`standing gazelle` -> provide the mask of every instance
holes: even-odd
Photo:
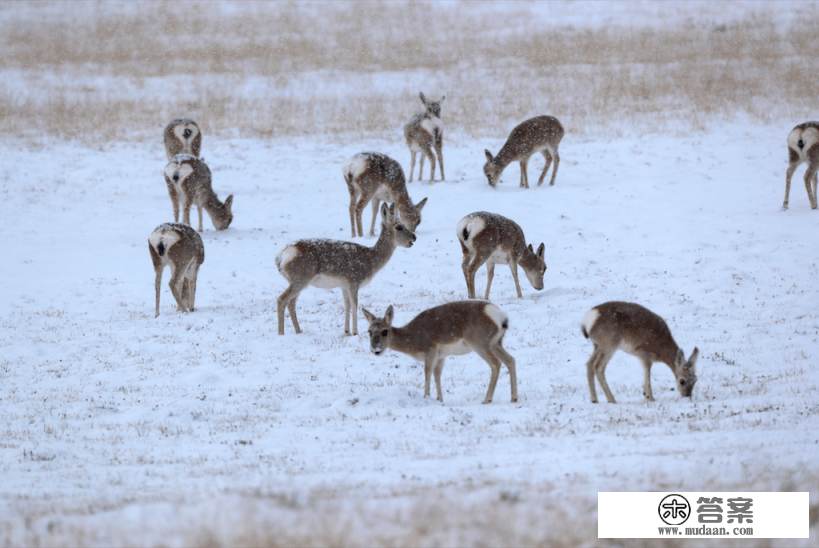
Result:
[[[425,397],[430,396],[430,379],[434,372],[438,401],[443,402],[441,383],[441,373],[447,356],[467,354],[474,351],[490,365],[491,376],[484,404],[491,403],[499,376],[502,361],[509,371],[511,387],[511,402],[518,402],[515,359],[502,347],[502,340],[508,328],[508,315],[492,303],[480,301],[460,301],[445,304],[423,311],[403,327],[393,327],[393,306],[389,306],[383,318],[378,318],[365,309],[361,309],[369,323],[370,348],[374,354],[381,355],[388,347],[424,362],[425,380]]]
[[[421,182],[425,157],[429,158],[431,166],[429,182],[433,182],[435,169],[435,156],[432,151],[433,147],[437,153],[441,176],[441,180],[445,181],[443,158],[442,153],[443,125],[440,117],[442,104],[447,96],[443,96],[439,101],[431,101],[426,98],[423,93],[419,93],[420,99],[426,108],[425,112],[416,114],[410,117],[404,127],[404,132],[406,143],[411,153],[411,166],[409,178],[409,182],[413,182],[413,175],[417,152],[421,154],[418,178]]]
[[[819,122],[811,121],[797,125],[787,137],[789,157],[789,164],[786,174],[786,185],[785,196],[782,209],[788,209],[791,179],[794,172],[801,163],[808,163],[804,178],[805,184],[811,208],[817,210],[817,173],[819,169]]]
[[[187,312],[194,310],[194,305],[198,272],[200,266],[204,261],[204,246],[201,238],[197,232],[188,225],[177,223],[166,223],[157,227],[149,237],[149,249],[155,272],[156,310],[155,317],[159,317],[160,293],[161,281],[163,272],[166,266],[170,266],[171,270],[170,289],[177,303],[179,311]]]
[[[179,211],[181,205],[182,213],[182,222],[190,225],[190,210],[193,205],[197,206],[199,218],[199,232],[203,231],[203,221],[202,210],[206,209],[216,230],[225,230],[233,220],[232,209],[233,195],[228,196],[224,203],[220,202],[211,185],[211,171],[203,161],[193,156],[186,154],[180,154],[173,157],[172,161],[166,166],[164,173],[167,187],[172,201],[175,221],[179,221]]]
[[[278,298],[278,335],[284,335],[284,308],[288,308],[296,333],[301,333],[295,309],[296,300],[303,289],[310,285],[325,289],[341,288],[345,306],[345,335],[350,335],[350,316],[352,312],[352,334],[357,335],[358,290],[369,283],[388,262],[397,246],[411,248],[417,237],[395,215],[395,205],[382,204],[381,210],[382,220],[381,233],[376,243],[372,248],[349,242],[325,239],[314,239],[300,240],[285,247],[277,256],[275,260],[278,270],[288,281],[290,285]]]
[[[541,152],[546,161],[544,169],[538,181],[538,187],[542,184],[553,158],[554,166],[550,186],[554,185],[559,164],[558,146],[564,135],[564,129],[558,120],[551,116],[538,116],[525,121],[514,128],[497,156],[493,157],[489,151],[485,150],[487,161],[484,167],[484,172],[490,185],[494,187],[497,183],[503,171],[512,162],[517,160],[520,164],[520,187],[528,188],[527,164],[531,156],[537,152]]]
[[[594,350],[587,364],[587,377],[592,403],[598,402],[594,381],[595,375],[610,404],[616,402],[605,379],[605,370],[609,361],[617,350],[622,350],[639,358],[644,368],[644,396],[649,401],[654,401],[650,380],[650,372],[653,362],[662,362],[668,365],[675,377],[677,389],[683,397],[691,397],[694,386],[697,380],[695,368],[699,350],[695,347],[687,362],[683,351],[676,344],[665,321],[659,316],[639,304],[623,302],[608,302],[592,308],[585,314],[581,326],[582,334],[594,343]]]
[[[426,197],[415,206],[407,192],[404,173],[399,163],[385,155],[375,152],[364,152],[354,155],[341,167],[350,195],[350,204],[349,209],[351,221],[352,237],[356,238],[356,227],[359,236],[363,237],[362,215],[365,207],[371,200],[373,216],[369,235],[373,236],[380,201],[394,202],[401,218],[409,230],[414,232],[421,221],[421,212],[427,201]]]
[[[530,243],[527,247],[523,230],[514,221],[497,214],[485,212],[476,212],[463,217],[456,226],[456,232],[463,254],[462,267],[467,286],[468,298],[472,299],[476,298],[475,277],[477,271],[485,262],[487,269],[487,284],[484,299],[489,301],[489,293],[494,274],[495,264],[506,264],[510,267],[515,284],[518,298],[522,298],[517,269],[518,265],[522,267],[532,286],[537,290],[543,290],[543,277],[547,267],[544,260],[545,246],[542,242],[536,252]]]

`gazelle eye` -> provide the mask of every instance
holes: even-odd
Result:
[[[685,385],[685,380],[683,379],[681,379],[680,382],[681,385]]]
[[[384,330],[381,332],[381,336],[383,337],[386,337],[388,334],[388,330]]]
[[[403,227],[400,225],[399,225],[395,228],[399,231],[403,231]]]

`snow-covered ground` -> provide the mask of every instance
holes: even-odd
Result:
[[[481,405],[490,370],[476,354],[448,359],[443,374],[444,404],[423,397],[423,365],[402,354],[371,355],[366,334],[344,337],[341,293],[308,288],[297,302],[303,334],[276,335],[276,297],[287,287],[273,260],[286,243],[305,237],[349,238],[348,194],[339,167],[348,156],[365,149],[386,152],[408,169],[410,155],[397,132],[394,141],[352,142],[326,137],[257,140],[205,137],[202,151],[220,199],[234,194],[234,222],[228,230],[216,233],[206,216],[206,259],[199,272],[196,313],[177,313],[164,277],[160,317],[154,318],[154,275],[147,247],[149,232],[173,216],[162,174],[166,159],[157,130],[156,143],[88,147],[63,141],[37,149],[8,139],[0,147],[0,248],[3,295],[0,306],[0,544],[190,544],[205,530],[224,543],[253,527],[294,531],[323,527],[331,538],[391,540],[393,544],[492,543],[480,519],[441,533],[411,529],[424,507],[459,513],[480,507],[524,535],[511,540],[556,539],[537,526],[561,524],[582,543],[596,539],[596,493],[623,490],[809,490],[813,506],[819,501],[819,320],[816,243],[819,212],[810,210],[799,169],[793,183],[789,211],[781,211],[787,155],[785,137],[798,119],[777,126],[719,125],[690,137],[651,134],[642,138],[578,142],[570,133],[563,139],[557,185],[519,189],[517,164],[507,168],[497,189],[489,188],[483,175],[484,147],[497,153],[510,126],[485,141],[446,141],[444,152],[447,182],[414,182],[408,188],[414,201],[429,197],[413,249],[398,248],[388,266],[360,294],[360,305],[380,315],[392,303],[400,326],[425,308],[467,297],[454,226],[465,214],[484,209],[517,220],[533,245],[546,242],[545,290],[536,292],[521,275],[523,298],[517,300],[509,269],[497,267],[491,298],[512,318],[504,346],[517,360],[520,402],[509,403],[509,378],[504,368],[492,404]],[[591,348],[578,326],[589,307],[610,300],[638,301],[664,317],[686,354],[699,347],[698,380],[693,399],[680,399],[668,368],[658,363],[651,373],[656,403],[642,401],[642,368],[636,359],[619,352],[607,370],[618,404],[590,404],[584,372]],[[544,165],[538,156],[529,164],[534,180]],[[400,536],[401,526],[413,530],[415,542]],[[485,288],[484,268],[478,274],[478,294]]]

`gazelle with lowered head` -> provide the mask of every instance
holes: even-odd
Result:
[[[193,205],[197,206],[199,217],[199,232],[203,231],[203,219],[202,212],[203,208],[207,211],[216,230],[225,230],[233,220],[232,205],[233,195],[229,195],[223,204],[213,191],[211,184],[211,171],[203,161],[193,156],[186,154],[175,155],[164,171],[166,183],[173,205],[175,221],[179,221],[180,206],[182,211],[182,222],[190,225],[190,210]]]
[[[188,154],[199,158],[201,147],[202,135],[198,125],[195,121],[187,117],[179,117],[171,121],[166,127],[164,131],[164,140],[167,156],[169,161],[178,154]]]
[[[531,156],[537,152],[541,152],[546,161],[544,169],[538,181],[538,187],[542,184],[553,158],[554,164],[550,185],[554,185],[560,160],[558,150],[558,146],[564,135],[564,130],[560,122],[552,116],[538,116],[525,121],[514,128],[499,153],[494,158],[489,151],[485,150],[487,161],[483,169],[489,184],[493,187],[497,184],[504,169],[511,163],[517,160],[520,164],[520,187],[529,188],[527,172],[527,164]]]
[[[804,163],[808,164],[804,179],[811,208],[817,210],[817,187],[819,167],[819,122],[811,121],[797,125],[788,136],[789,165],[786,174],[786,189],[782,210],[788,209],[791,179],[794,172],[800,164]]]
[[[350,204],[349,209],[351,221],[352,237],[356,238],[356,228],[359,236],[363,237],[362,217],[364,208],[372,201],[373,216],[369,235],[374,237],[374,230],[380,202],[395,203],[399,215],[408,229],[414,232],[421,221],[421,212],[427,201],[426,197],[417,204],[413,203],[407,192],[405,176],[399,163],[384,154],[373,152],[363,152],[355,155],[343,165],[342,170],[350,195]]]
[[[445,304],[423,311],[403,327],[393,327],[393,306],[389,306],[383,318],[379,318],[365,309],[361,309],[369,323],[369,333],[371,349],[374,354],[379,355],[389,348],[408,355],[424,363],[425,379],[425,397],[430,396],[430,380],[434,373],[438,401],[443,402],[441,376],[446,356],[461,355],[475,352],[488,363],[491,369],[491,377],[483,404],[491,403],[500,372],[501,362],[506,365],[510,376],[512,403],[518,400],[515,359],[503,348],[502,342],[509,325],[508,315],[492,303],[480,301],[460,301]]]
[[[417,238],[395,214],[395,205],[382,204],[381,211],[382,220],[381,233],[375,245],[370,247],[348,242],[326,239],[312,239],[300,240],[285,247],[275,259],[278,270],[288,281],[290,285],[278,298],[278,335],[284,335],[284,308],[288,308],[296,333],[301,333],[295,309],[296,300],[303,289],[310,285],[325,289],[341,288],[345,306],[345,335],[358,335],[357,326],[358,292],[360,288],[370,283],[375,276],[389,261],[396,247],[411,247]],[[352,333],[350,329],[350,316],[352,312]]]
[[[487,268],[487,284],[484,299],[489,300],[490,287],[494,276],[495,264],[506,264],[510,267],[514,280],[518,298],[522,298],[517,269],[518,265],[522,267],[532,286],[537,290],[543,290],[543,277],[547,267],[544,260],[545,246],[542,242],[535,252],[531,244],[527,246],[524,234],[520,226],[510,219],[497,214],[485,212],[476,212],[463,217],[456,226],[456,232],[463,254],[462,267],[467,286],[468,298],[472,299],[476,298],[475,277],[477,270],[485,263]]]
[[[155,317],[159,317],[160,293],[162,274],[167,265],[171,270],[170,288],[178,306],[178,310],[186,312],[194,310],[194,305],[198,272],[200,266],[204,261],[204,246],[201,238],[197,232],[187,225],[178,223],[166,223],[157,227],[149,237],[149,249],[155,272],[156,310]]]
[[[592,308],[584,316],[581,326],[582,334],[594,343],[594,350],[586,365],[588,382],[592,403],[598,403],[595,387],[595,376],[610,403],[616,403],[605,377],[605,370],[608,363],[617,350],[622,350],[639,358],[644,368],[644,385],[643,394],[648,401],[654,401],[650,380],[651,365],[655,362],[663,362],[670,368],[675,377],[677,388],[682,397],[691,397],[697,379],[695,367],[699,352],[696,346],[687,362],[683,351],[675,342],[665,321],[659,316],[642,306],[634,303],[622,302],[608,302]]]
[[[443,96],[439,101],[431,101],[426,98],[423,93],[419,93],[421,101],[426,108],[425,112],[416,114],[410,117],[404,127],[404,133],[407,145],[411,153],[411,165],[409,182],[413,182],[413,175],[416,158],[416,154],[421,153],[418,180],[421,182],[425,157],[429,158],[431,166],[429,182],[433,182],[436,162],[433,147],[437,153],[441,176],[441,180],[445,181],[442,151],[443,127],[441,119],[441,106],[447,96]]]

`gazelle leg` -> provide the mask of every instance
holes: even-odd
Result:
[[[155,288],[156,292],[156,310],[155,317],[159,317],[160,299],[161,284],[162,274],[164,269],[164,265],[162,267],[156,270]]]
[[[290,301],[287,306],[288,311],[289,311],[294,328],[295,332],[298,334],[302,332],[300,328],[296,313],[296,304],[299,296],[297,293]]]
[[[199,220],[199,227],[198,231],[203,233],[203,216],[202,207],[197,205],[198,214]]]
[[[347,289],[342,288],[342,292],[345,309],[344,332],[346,336],[350,336],[350,310],[351,306],[350,295]]]
[[[431,164],[430,173],[430,177],[429,181],[431,184],[434,180],[434,175],[436,164],[435,156],[430,148],[425,151],[429,159]],[[420,181],[420,176],[419,179]]]
[[[348,190],[350,194],[350,202],[349,209],[351,224],[352,238],[356,238],[356,223],[355,219],[356,211],[356,206],[359,194],[353,184],[348,181]]]
[[[817,209],[817,199],[812,189],[813,182],[817,175],[817,170],[819,170],[819,162],[811,162],[808,166],[804,179],[807,193],[809,198],[810,205],[812,209]]]
[[[586,365],[587,371],[587,379],[592,403],[598,403],[598,401],[595,384],[595,379],[594,362],[598,359],[600,351],[598,346],[595,343],[593,352]]]
[[[467,268],[466,276],[468,292],[468,298],[472,299],[476,299],[475,282],[475,276],[477,271],[481,265],[477,257],[473,257],[472,260]]]
[[[598,358],[594,366],[596,377],[600,385],[606,396],[609,403],[616,403],[612,393],[607,383],[605,376],[605,369],[613,354],[611,354],[601,351],[598,356]]]
[[[189,296],[188,307],[191,311],[195,311],[195,298],[197,281],[198,275],[198,271],[199,265],[194,261],[189,268],[189,279],[190,283],[189,290]]]
[[[491,369],[491,375],[489,384],[485,399],[482,403],[485,404],[491,403],[499,376],[501,361],[489,348],[484,349],[480,348],[472,347],[474,351],[480,355],[487,363]]]
[[[169,286],[178,306],[178,310],[181,311],[187,312],[182,299],[182,287],[185,269],[182,266],[174,268],[172,264],[172,275],[169,282]]]
[[[437,397],[438,401],[443,402],[442,390],[441,383],[441,376],[446,356],[438,359],[433,370],[437,393]]]
[[[511,270],[512,274],[514,280],[518,298],[522,298],[522,294],[519,282],[518,275],[518,269],[516,261],[510,261],[509,265]]]
[[[418,178],[419,182],[421,182],[423,178],[423,171],[426,155],[424,151],[420,151],[419,169]]]
[[[528,157],[520,161],[521,181],[520,186],[524,188],[529,188],[528,181],[527,166],[529,158]]]
[[[643,393],[645,397],[648,401],[655,401],[653,395],[651,387],[650,378],[650,373],[652,364],[648,359],[640,358],[644,369],[644,386]]]
[[[289,309],[294,326],[295,332],[298,334],[302,332],[298,323],[295,312],[295,302],[299,295],[305,286],[292,284],[277,298],[278,330],[278,335],[284,335],[284,314],[285,308]]]
[[[516,360],[502,347],[502,343],[500,340],[492,350],[495,355],[499,357],[502,362],[506,365],[510,375],[511,393],[511,400],[513,403],[518,401],[517,383],[516,374]]]
[[[372,205],[372,214],[373,212],[370,231],[368,236],[375,236],[374,231],[376,220],[378,217],[378,209],[380,204],[380,200],[374,196],[371,201]]]
[[[371,196],[373,195],[367,196],[363,192],[357,202],[355,208],[355,219],[358,231],[358,235],[362,238],[364,234],[363,227],[363,222],[362,218],[363,214],[363,210],[373,197]]]
[[[440,143],[439,142],[436,146],[436,152],[438,157],[438,161],[440,168],[441,177],[441,181],[445,181],[444,169],[444,165],[442,153],[442,148]]]
[[[541,152],[544,157],[546,162],[543,170],[540,176],[537,185],[541,186],[545,178],[547,172],[550,166],[552,161],[552,157],[548,150],[544,148]]]
[[[549,186],[554,186],[556,178],[556,174],[557,174],[560,161],[560,157],[558,152],[556,149],[552,155],[554,160],[554,164],[553,168],[552,175]]]
[[[430,397],[431,377],[433,373],[434,367],[437,361],[437,352],[434,350],[429,350],[425,355],[424,364],[425,382],[424,397]]]
[[[789,195],[791,183],[792,176],[799,164],[797,163],[790,163],[787,170],[786,175],[786,182],[785,197],[783,203],[782,209],[785,210],[788,208],[789,202]]]
[[[486,261],[487,277],[487,282],[485,295],[484,300],[489,300],[490,289],[494,274],[495,263],[490,262]],[[473,288],[474,286],[474,278],[473,280]]]
[[[416,160],[416,152],[411,150],[411,167],[409,175],[409,183],[413,182],[413,174],[415,166]]]
[[[352,335],[358,335],[357,324],[358,297],[358,287],[351,287],[349,291],[350,309],[352,316]]]

